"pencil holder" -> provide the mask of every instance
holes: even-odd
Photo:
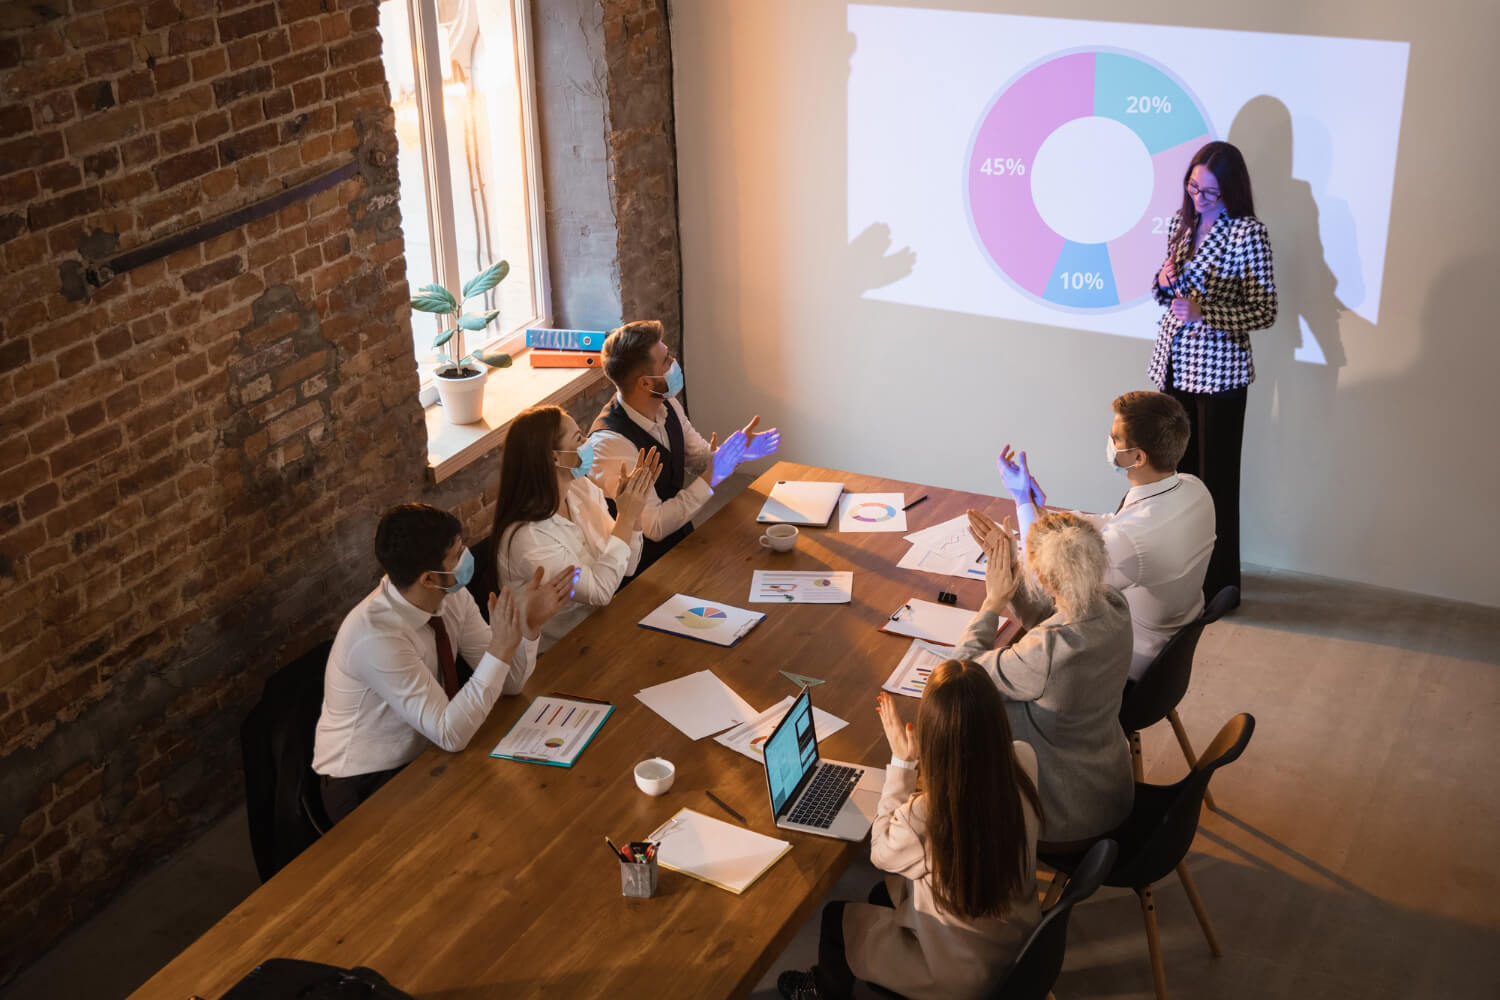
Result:
[[[658,877],[658,860],[654,857],[647,861],[639,863],[620,862],[622,896],[636,898],[649,898],[653,896],[657,887]]]

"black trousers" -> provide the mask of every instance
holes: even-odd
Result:
[[[320,793],[325,812],[330,822],[336,824],[398,773],[402,768],[340,778],[320,775]]]
[[[812,970],[821,995],[829,1000],[851,1000],[856,979],[848,964],[842,925],[842,918],[847,901],[839,901],[827,904],[822,913],[819,943],[818,962]],[[871,905],[893,907],[893,901],[885,884],[882,880],[871,889],[868,900]]]
[[[1165,390],[1185,407],[1191,426],[1191,433],[1186,452],[1178,466],[1178,472],[1191,474],[1203,481],[1215,503],[1216,541],[1203,586],[1206,601],[1226,586],[1241,587],[1239,511],[1241,455],[1248,386],[1215,393],[1192,393],[1173,388]]]

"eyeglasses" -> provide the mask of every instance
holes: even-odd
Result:
[[[1189,182],[1186,188],[1188,193],[1195,198],[1201,196],[1206,202],[1211,203],[1216,202],[1221,198],[1221,193],[1217,190],[1200,189],[1196,184]]]

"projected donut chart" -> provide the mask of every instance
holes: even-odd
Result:
[[[1149,295],[1150,283],[1161,261],[1169,219],[1182,201],[1182,176],[1193,153],[1214,135],[1209,119],[1196,98],[1164,68],[1141,54],[1103,49],[1059,53],[1027,68],[1002,87],[981,118],[968,150],[965,192],[973,232],[984,253],[1005,280],[1027,297],[1064,310],[1101,311],[1129,306]]]

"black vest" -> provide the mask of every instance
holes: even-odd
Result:
[[[669,402],[665,403],[665,428],[669,444],[665,448],[647,431],[638,426],[625,412],[617,395],[601,411],[590,429],[590,434],[605,430],[622,436],[639,449],[656,448],[662,459],[662,471],[655,484],[656,493],[662,501],[670,500],[682,490],[685,483],[685,445],[682,426],[675,409]],[[676,544],[692,532],[693,526],[690,521],[660,541],[644,537],[641,557],[635,574],[621,582],[621,586],[642,573]],[[616,515],[616,504],[610,499],[608,505],[611,515]]]

